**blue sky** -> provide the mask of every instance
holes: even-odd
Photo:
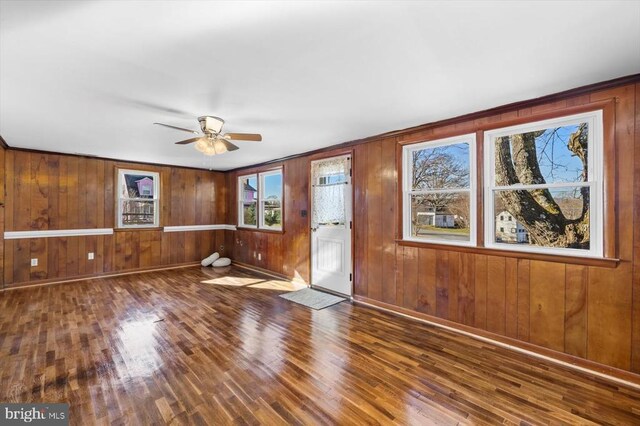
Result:
[[[281,173],[276,175],[268,175],[264,177],[264,182],[265,186],[264,191],[265,198],[269,198],[270,196],[281,197],[282,189],[282,177]]]
[[[578,130],[579,125],[572,125],[548,129],[540,136],[536,140],[536,148],[539,166],[544,177],[547,183],[560,182],[574,182],[581,181],[581,174],[583,170],[583,165],[581,160],[568,149],[567,144],[571,134]]]

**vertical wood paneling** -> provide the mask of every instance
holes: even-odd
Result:
[[[634,179],[633,199],[634,213],[634,220],[633,265],[632,290],[633,298],[632,302],[633,306],[632,319],[633,317],[632,330],[632,349],[633,347],[631,369],[635,372],[640,373],[640,84],[636,84],[635,89],[635,122]]]
[[[526,342],[529,341],[530,319],[530,261],[526,259],[518,259],[517,298],[518,298],[517,317],[517,338]]]
[[[397,170],[394,141],[379,139],[354,147],[354,250],[355,294],[390,303],[624,369],[640,372],[640,230],[640,113],[640,85],[629,85],[476,120],[397,136],[398,141],[476,130],[483,123],[493,123],[599,100],[617,98],[615,135],[618,182],[633,182],[633,190],[617,191],[617,250],[622,263],[616,268],[602,268],[465,253],[454,250],[398,246],[395,242],[397,226]],[[40,241],[4,241],[4,279],[9,283],[26,282],[34,276],[76,276],[82,271],[106,271],[178,263],[199,258],[222,243],[232,258],[305,280],[309,280],[309,218],[300,216],[300,211],[309,209],[308,188],[309,156],[284,161],[285,232],[277,235],[250,231],[166,234],[160,231],[122,232],[101,238],[48,239],[45,250]],[[114,220],[114,179],[116,166],[147,167],[85,158],[24,153],[9,150],[4,161],[8,179],[5,206],[5,229],[12,230],[81,228],[90,225],[111,227]],[[236,221],[235,172],[223,174],[174,168],[148,166],[161,172],[162,197],[161,218],[163,225],[220,223]],[[29,260],[31,255],[43,256],[44,268],[30,269]],[[87,264],[86,250],[95,248],[102,260]],[[103,202],[103,218],[89,211]],[[263,253],[261,262],[253,255],[258,251]]]
[[[396,222],[396,191],[397,186],[395,161],[388,161],[391,159],[395,159],[396,149],[395,139],[387,139],[382,142],[381,190],[382,194],[380,207],[382,227],[381,231],[382,243],[382,301],[386,303],[394,303],[396,291],[395,272],[396,249],[395,236],[397,227]]]
[[[382,217],[382,193],[381,176],[383,168],[382,165],[382,141],[377,141],[367,145],[368,151],[368,158],[367,171],[368,175],[367,184],[367,196],[366,201],[367,205],[368,243],[365,249],[367,254],[366,257],[368,266],[367,271],[367,276],[368,297],[377,300],[382,300],[382,261],[383,257],[382,252],[382,234],[384,226],[392,226]]]
[[[505,264],[505,316],[506,320],[505,329],[506,336],[516,338],[518,333],[518,259],[512,258],[507,258]]]
[[[473,255],[468,253],[460,253],[460,273],[458,287],[458,321],[466,325],[473,326],[475,321],[475,260]]]
[[[475,298],[476,302],[475,309],[475,320],[474,318],[475,327],[485,330],[487,329],[487,256],[483,255],[474,255],[475,261]]]
[[[418,249],[413,247],[404,247],[404,270],[403,274],[404,278],[403,307],[411,309],[417,309],[418,291]]]
[[[418,271],[417,282],[418,280],[417,310],[430,315],[435,315],[436,311],[436,250],[420,248],[418,251]]]
[[[368,295],[367,278],[367,271],[368,263],[366,257],[366,248],[368,245],[368,224],[366,219],[368,206],[367,199],[367,177],[369,173],[368,165],[368,152],[365,145],[360,145],[355,148],[353,165],[354,169],[353,192],[354,190],[354,216],[355,230],[354,234],[355,238],[354,268],[355,276],[355,294],[364,295]],[[397,295],[396,303],[403,307],[404,301],[403,292]],[[404,251],[400,251],[400,256],[404,257]]]
[[[487,330],[493,332],[504,335],[506,327],[506,304],[505,265],[506,265],[505,258],[494,256],[487,256]]]
[[[583,358],[587,356],[587,301],[588,269],[586,266],[576,265],[566,265],[566,272],[565,290],[566,296],[565,319],[565,337],[564,352],[578,356]]]
[[[436,301],[435,299],[436,307],[436,315],[440,318],[447,319],[449,314],[449,252],[440,250],[436,251]]]
[[[6,151],[3,146],[0,146],[0,219],[0,288],[4,288],[4,250],[4,240],[5,218],[5,167]]]
[[[185,169],[174,169],[181,182],[174,183],[175,199],[171,197],[172,168],[123,163],[84,157],[26,152],[9,150],[3,151],[2,164],[9,164],[1,178],[9,178],[6,188],[6,199],[11,202],[8,231],[71,229],[113,227],[115,223],[115,204],[116,168],[142,169],[161,172],[161,222],[171,224],[170,212],[172,202],[179,204],[174,209],[178,218],[189,222],[175,225],[211,224],[214,217],[224,217],[227,202],[220,197],[227,196],[224,190],[214,191],[216,185],[226,185],[224,173]],[[172,252],[176,261],[195,261],[201,259],[199,248],[213,250],[215,237],[212,232],[191,232],[176,238],[179,244],[172,246],[168,237],[164,240],[162,231],[130,230],[107,236],[26,239],[3,243],[2,248],[11,250],[11,254],[5,254],[2,264],[11,266],[10,272],[5,269],[1,275],[9,286],[37,281],[60,279],[141,268],[150,268],[170,264]],[[221,216],[216,213],[216,192],[220,200]],[[38,258],[38,266],[30,267],[30,258]],[[87,259],[89,251],[94,253],[94,260]]]
[[[565,297],[564,289],[565,285],[565,264],[535,261],[530,262],[530,304],[531,308],[530,325],[530,342],[541,346],[560,351],[564,351],[564,327]]]
[[[602,268],[590,267],[588,275],[589,280],[588,289],[588,330],[587,357],[591,360],[623,369],[629,369],[631,361],[631,316],[632,288],[629,281],[618,280],[611,270]],[[628,263],[617,266],[616,273],[623,269],[630,270],[632,266]]]

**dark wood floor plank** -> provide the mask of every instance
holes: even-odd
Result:
[[[279,298],[277,288],[292,288],[292,284],[232,267],[220,270],[193,267],[0,292],[0,400],[11,402],[70,402],[70,424],[452,424],[640,424],[640,390],[623,386],[429,325],[345,302],[317,312]],[[403,275],[416,274],[420,267],[404,265]],[[409,253],[409,262],[416,264],[423,254]]]

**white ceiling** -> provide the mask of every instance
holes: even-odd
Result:
[[[10,146],[222,170],[258,163],[355,139],[468,113],[640,72],[640,1],[568,2],[212,2],[160,1],[47,2],[7,1],[0,2],[0,133]],[[207,158],[191,147],[172,144],[190,135],[151,124],[156,121],[198,129],[198,115],[215,115],[226,119],[225,132],[261,132],[263,143],[237,142],[241,150]]]

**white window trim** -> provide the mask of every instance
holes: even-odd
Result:
[[[597,110],[588,112],[532,122],[488,131],[484,133],[484,168],[485,172],[484,181],[485,227],[484,232],[485,246],[494,249],[568,256],[596,258],[603,258],[603,234],[604,224],[603,199],[604,195],[603,182],[604,155],[603,150],[603,110]],[[495,242],[495,231],[494,191],[502,189],[515,190],[520,190],[544,187],[579,187],[586,186],[590,187],[590,250],[567,248],[552,248],[501,243]],[[589,125],[589,139],[588,174],[591,179],[587,182],[557,183],[539,185],[527,185],[499,186],[495,185],[495,147],[492,141],[497,137],[555,127],[577,124],[586,121]]]
[[[258,173],[258,205],[259,217],[258,223],[260,229],[275,230],[279,231],[282,230],[283,208],[282,198],[283,196],[284,184],[282,168],[276,169],[264,172]],[[264,223],[264,204],[266,201],[264,190],[265,185],[263,185],[265,178],[274,175],[280,175],[282,183],[280,193],[277,199],[280,203],[281,217],[281,224],[278,226],[269,226]]]
[[[158,172],[153,172],[141,170],[123,169],[118,169],[117,190],[117,205],[116,209],[117,215],[116,219],[118,228],[130,229],[149,228],[155,228],[160,226],[159,216],[160,204],[160,177]],[[145,198],[135,199],[126,199],[129,200],[134,200],[153,201],[154,205],[154,223],[145,225],[124,225],[122,219],[122,201],[125,200],[122,196],[120,191],[124,178],[124,174],[143,175],[153,176],[154,194],[152,199]]]
[[[402,160],[403,168],[402,172],[403,204],[403,240],[408,241],[446,245],[467,246],[476,246],[477,222],[477,181],[476,138],[475,133],[452,137],[417,143],[403,146]],[[433,148],[460,143],[468,143],[469,147],[469,170],[470,174],[469,183],[469,188],[445,190],[441,190],[441,192],[468,192],[470,209],[469,213],[470,217],[470,230],[469,241],[460,241],[423,237],[415,237],[411,235],[411,195],[417,191],[411,191],[411,177],[413,173],[413,166],[411,158],[411,153],[417,150],[427,148]]]
[[[282,177],[282,185],[280,195],[278,199],[281,204],[281,218],[284,219],[284,205],[283,201],[284,187],[284,178],[283,167],[277,168],[261,172],[238,176],[237,181],[237,192],[238,196],[237,209],[237,227],[240,228],[259,229],[263,230],[280,231],[282,230],[282,224],[278,227],[264,225],[263,218],[262,205],[264,201],[263,182],[264,177],[271,175],[275,175],[280,174]],[[244,224],[243,209],[243,188],[241,184],[243,179],[253,178],[254,176],[256,179],[257,191],[256,206],[256,225]]]

